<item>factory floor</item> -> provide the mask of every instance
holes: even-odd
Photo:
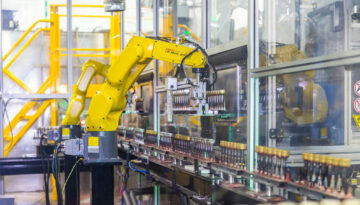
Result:
[[[43,179],[41,174],[35,174],[33,175],[27,175],[5,176],[5,195],[10,196],[14,196],[16,205],[45,205],[45,195],[43,189]],[[90,173],[80,173],[80,180],[81,181],[80,188],[80,205],[90,205],[90,198],[91,186]],[[177,197],[175,197],[171,194],[167,193],[161,194],[161,204],[167,205],[168,204],[176,205],[179,204]],[[120,205],[119,183],[120,185],[122,181],[118,181],[118,177],[116,175],[114,178],[114,188],[115,204]],[[131,172],[130,176],[131,176],[128,182],[128,189],[132,189],[138,187],[138,177],[136,173]],[[143,195],[141,203],[139,199],[139,204],[145,205],[149,204],[153,204],[153,195]],[[142,186],[152,186],[151,179],[149,181],[142,177]],[[50,195],[51,205],[57,205],[57,201],[53,200],[50,184]],[[62,174],[62,182],[64,176]]]
[[[5,195],[14,196],[15,198],[15,204],[18,205],[44,205],[45,203],[45,199],[44,192],[18,192],[16,193],[8,193]],[[80,204],[83,205],[90,205],[90,195],[81,195],[80,198]],[[161,203],[162,205],[166,205],[175,204],[170,201],[167,196],[162,196]],[[152,197],[144,197],[144,200],[139,204],[145,205],[150,204],[148,205],[153,204],[151,198]],[[115,196],[115,205],[121,205],[120,200],[118,196]],[[51,205],[57,205],[57,201],[56,200],[52,200],[52,197],[50,197],[51,203]]]
[[[44,205],[45,203],[45,197],[44,192],[19,192],[17,193],[8,193],[5,195],[14,196],[15,198],[15,204],[18,205]],[[81,195],[80,198],[80,204],[83,205],[90,205],[90,195]],[[57,205],[57,201],[56,200],[52,200],[52,197],[50,197],[51,203],[51,205]],[[120,204],[120,200],[116,197],[114,198],[117,198],[115,204]]]

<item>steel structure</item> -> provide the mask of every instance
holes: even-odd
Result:
[[[60,61],[62,57],[67,57],[68,65],[68,74],[67,78],[68,82],[67,88],[72,88],[72,57],[99,57],[110,58],[112,55],[111,62],[115,58],[120,46],[120,29],[118,25],[120,25],[120,16],[118,12],[111,16],[89,15],[71,15],[71,7],[89,7],[102,9],[103,5],[78,5],[66,6],[72,4],[60,4],[56,5],[50,5],[50,19],[41,19],[32,24],[5,55],[3,56],[2,60],[5,61],[33,30],[35,26],[41,23],[48,23],[50,28],[42,28],[37,30],[24,44],[2,69],[3,73],[25,90],[29,94],[18,94],[2,93],[2,99],[30,99],[18,113],[3,130],[4,141],[13,141],[5,146],[4,155],[6,157],[19,140],[23,137],[36,120],[41,116],[46,109],[50,106],[51,110],[51,126],[55,126],[58,124],[57,119],[57,113],[55,99],[71,98],[72,93],[72,89],[68,89],[67,95],[62,94],[58,94],[58,87],[60,84]],[[9,70],[10,67],[38,35],[41,31],[50,33],[50,74],[48,80],[47,78],[36,92],[32,90]],[[72,18],[107,18],[111,21],[110,36],[110,48],[72,48],[72,35],[71,24]],[[60,48],[60,18],[66,17],[68,22],[67,43],[67,48]],[[27,123],[22,127],[20,131],[13,136],[10,135],[12,129],[21,121],[27,119]],[[108,54],[73,54],[73,52],[80,52],[88,51],[110,53]],[[87,95],[89,98],[97,89],[99,85],[95,85],[88,89],[91,90]],[[58,13],[60,7],[67,7],[67,11],[68,15]],[[41,105],[34,114],[27,114],[33,107]],[[43,102],[30,101],[35,99],[41,99],[46,100]],[[49,88],[52,94],[44,94]],[[63,54],[64,50],[68,53]]]
[[[101,8],[104,6],[92,5],[70,5],[72,1],[68,1],[68,5],[51,5],[50,20],[45,19],[35,22],[24,34],[9,52],[2,57],[0,76],[6,75],[30,94],[24,96],[7,93],[3,93],[2,79],[0,85],[0,91],[2,95],[0,106],[2,109],[4,103],[4,99],[9,98],[47,99],[33,116],[26,115],[27,111],[34,107],[37,102],[31,102],[27,103],[19,114],[9,123],[14,126],[23,118],[27,118],[29,123],[21,132],[14,137],[14,145],[4,149],[11,149],[26,131],[36,120],[47,107],[51,105],[51,125],[57,125],[55,102],[56,98],[71,98],[72,70],[72,57],[110,57],[112,63],[121,49],[124,45],[120,42],[124,41],[123,21],[120,25],[121,14],[115,12],[113,16],[103,16],[71,15],[71,7],[92,7]],[[325,69],[337,66],[345,66],[360,63],[360,50],[349,51],[328,56],[323,56],[311,58],[264,67],[260,67],[259,60],[258,1],[249,1],[248,8],[248,33],[247,45],[248,61],[247,65],[248,73],[247,77],[248,81],[247,96],[248,101],[247,122],[247,137],[248,157],[247,161],[250,163],[247,167],[251,173],[255,165],[253,163],[255,159],[254,148],[258,145],[259,127],[259,108],[255,102],[259,102],[259,77],[266,77],[271,84],[270,90],[275,88],[275,76],[282,74],[321,69]],[[50,76],[37,91],[33,91],[8,70],[10,66],[22,52],[40,32],[50,32],[51,40],[51,57]],[[58,26],[60,17],[66,17],[68,21],[68,39],[72,39],[71,28],[72,17],[111,18],[111,32],[110,36],[118,38],[111,38],[111,48],[90,49],[72,48],[71,41],[68,41],[68,49],[60,48],[59,39],[60,31]],[[160,114],[159,91],[163,89],[159,83],[159,63],[155,60],[154,67],[154,77],[153,86],[155,95],[153,100],[154,120],[154,130],[160,132]],[[208,48],[210,43],[210,19],[209,12],[211,8],[211,0],[202,0],[202,7],[203,14],[202,25],[202,43],[205,48]],[[59,59],[63,56],[68,58],[68,91],[67,95],[61,95],[56,93],[59,80]],[[7,65],[2,66],[2,63],[9,55],[32,30],[39,23],[51,23],[50,29],[44,28],[36,31],[15,56]],[[160,35],[160,0],[153,0],[153,15],[154,23],[153,27],[155,36]],[[137,35],[141,35],[141,1],[137,1],[136,7],[137,23],[136,31]],[[9,135],[10,127],[6,126],[0,133],[1,137],[0,144],[11,139]],[[353,134],[348,132],[351,123],[347,120],[344,130],[344,136],[347,137],[347,145],[351,144],[349,137]],[[333,147],[339,154],[348,155],[353,154],[355,150],[342,151],[344,146]],[[106,54],[72,54],[73,51],[87,51],[111,52]],[[67,7],[68,15],[58,14],[58,7]],[[351,77],[351,71],[345,71],[345,82],[348,82]],[[350,107],[345,107],[345,119],[349,119]],[[3,146],[0,146],[0,152],[6,156],[10,150],[4,152]],[[159,196],[159,186],[154,187],[155,196]],[[51,89],[53,94],[49,95],[42,94],[48,89]],[[274,126],[273,116],[269,116],[268,120],[272,121],[270,126]],[[349,96],[349,89],[345,89],[345,99]],[[2,180],[0,180],[0,195],[2,190]],[[313,147],[321,152],[323,148],[319,147]],[[360,158],[355,155],[354,160],[359,160]],[[4,122],[0,117],[1,127]],[[0,116],[2,116],[2,110],[0,108]],[[158,198],[156,198],[157,205],[159,203]],[[67,50],[66,54],[60,53]],[[298,152],[300,155],[301,146]],[[348,84],[344,87],[349,88]]]

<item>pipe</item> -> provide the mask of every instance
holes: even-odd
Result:
[[[129,192],[129,193],[131,201],[132,201],[133,205],[137,205],[138,204],[136,198],[135,193],[132,191]]]
[[[123,193],[123,194],[125,205],[135,205],[133,204],[132,203],[129,196],[127,191],[125,190]]]

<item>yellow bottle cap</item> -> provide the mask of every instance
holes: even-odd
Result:
[[[308,161],[313,162],[314,160],[314,154],[310,153],[308,155]]]
[[[241,150],[241,146],[242,144],[241,143],[237,143],[237,149]]]
[[[264,152],[264,147],[263,146],[259,146],[259,154],[263,154]]]
[[[246,150],[246,144],[241,144],[241,150]]]
[[[286,158],[289,157],[290,153],[288,150],[282,150],[282,157]]]
[[[351,160],[347,158],[343,158],[340,160],[340,164],[338,164],[342,167],[347,168],[351,166]]]
[[[278,157],[282,157],[282,150],[281,149],[277,149],[276,152],[276,156]]]
[[[226,141],[220,141],[220,147],[224,147],[224,142]]]
[[[320,161],[320,155],[318,154],[314,154],[314,162],[319,163]]]
[[[256,146],[255,148],[255,152],[258,153],[259,151],[259,146]]]
[[[269,147],[264,147],[264,154],[268,155],[269,153]]]
[[[332,165],[337,166],[339,165],[341,159],[339,158],[333,157],[332,164]]]
[[[332,165],[333,163],[333,157],[330,156],[326,156],[326,164]]]
[[[302,156],[303,160],[306,161],[308,160],[308,155],[310,154],[306,153],[303,153]]]
[[[276,155],[277,149],[278,148],[272,148],[271,151],[271,155]]]
[[[236,144],[238,143],[231,142],[231,147],[232,149],[236,149],[237,145]]]
[[[327,159],[327,156],[323,155],[321,155],[320,158],[320,163],[325,164]]]

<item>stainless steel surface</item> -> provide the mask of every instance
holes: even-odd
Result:
[[[206,51],[210,56],[215,54],[220,53],[237,48],[244,46],[246,46],[248,42],[248,39],[246,38],[241,38],[241,39],[230,41],[223,44],[219,45],[206,49]]]
[[[15,205],[15,196],[0,196],[0,204],[7,205]]]
[[[82,139],[69,139],[64,141],[64,151],[65,155],[80,156],[84,155],[83,154],[84,148],[84,144]]]
[[[136,0],[136,25],[137,23],[136,28],[136,32],[138,36],[141,36],[141,27],[142,29],[141,24],[141,0]]]
[[[360,56],[360,50],[350,50],[352,51],[348,51],[336,54],[332,54],[327,56],[324,56],[309,58],[304,59],[290,62],[285,62],[281,64],[269,65],[271,66],[265,67],[259,67],[259,66],[252,70],[253,73],[268,72],[276,70],[280,70],[290,68],[303,67],[308,65],[321,63],[325,63],[327,64],[322,67],[326,67],[326,66],[330,60],[330,62],[335,61],[336,61],[344,59],[349,59],[356,58]]]
[[[155,59],[154,64],[154,71],[153,90],[154,95],[153,100],[154,105],[153,103],[154,109],[153,107],[154,123],[154,130],[158,132],[158,144],[159,146],[160,120],[160,104],[159,93],[155,93],[155,89],[159,84],[160,77],[159,70],[159,61]],[[159,15],[160,1],[158,0],[153,0],[154,6],[154,32],[155,36],[159,36],[159,23],[160,25],[159,19]]]
[[[206,49],[209,47],[210,43],[210,35],[209,31],[210,17],[209,13],[210,11],[211,5],[209,1],[205,0],[203,0],[202,3],[202,17],[203,15],[202,24],[202,37],[203,35],[202,42],[202,46]],[[210,53],[209,55],[211,55]]]
[[[106,12],[111,12],[124,11],[126,9],[125,0],[104,0],[104,7]]]
[[[121,32],[120,36],[121,34],[120,38],[122,39],[120,39],[121,45],[120,44],[121,48],[122,51],[125,47],[125,12],[121,12],[120,26],[120,34]]]
[[[3,95],[3,62],[2,57],[3,55],[2,46],[0,48],[0,95],[1,93],[0,100],[0,158],[4,157],[3,156],[4,150],[3,131],[4,123],[3,107],[3,103],[4,103],[2,95]],[[2,0],[0,0],[0,30],[1,28],[0,35],[0,44],[2,45],[3,41],[2,36]],[[0,179],[0,195],[4,195],[5,191],[4,190],[4,177],[1,176]]]
[[[257,117],[255,107],[255,102],[257,102],[255,97],[256,93],[255,90],[257,81],[251,77],[250,72],[259,66],[258,55],[258,49],[257,51],[258,45],[258,14],[257,16],[258,9],[257,5],[255,1],[250,1],[248,7],[249,16],[248,21],[248,45],[247,50],[248,48],[247,77],[247,106],[248,104],[247,111],[247,160],[248,164],[247,167],[249,171],[253,171],[253,165],[255,158],[254,150],[256,145],[258,145],[258,141],[256,134],[256,121],[255,121]]]
[[[260,72],[257,71],[252,74],[251,75],[252,78],[257,78],[267,76],[275,75],[279,75],[288,73],[292,73],[305,71],[312,70],[325,69],[333,67],[342,66],[352,65],[355,64],[360,63],[360,59],[359,56],[349,54],[353,52],[354,51],[349,51],[351,52],[346,52],[348,57],[339,58],[335,58],[328,61],[323,61],[319,60],[318,62],[310,63],[312,64],[297,65],[293,67],[282,67],[278,69],[275,69],[267,71],[263,70]]]

